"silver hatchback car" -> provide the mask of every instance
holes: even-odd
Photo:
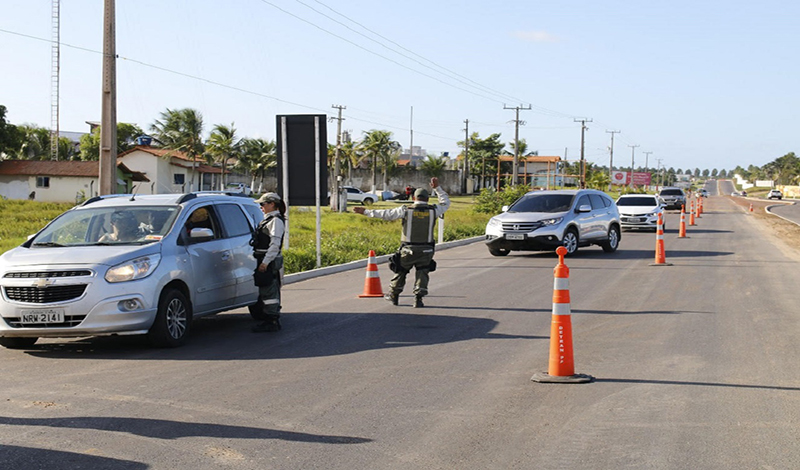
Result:
[[[146,334],[156,347],[175,347],[184,343],[191,329],[191,319],[257,303],[258,292],[252,278],[255,262],[250,244],[254,228],[264,215],[252,198],[233,194],[201,192],[186,194],[141,195],[117,195],[93,198],[59,216],[22,245],[0,255],[0,345],[10,348],[29,348],[40,338]]]
[[[600,245],[606,253],[616,251],[621,240],[620,217],[617,207],[609,196],[598,190],[585,189],[577,190],[534,191],[527,193],[502,213],[489,220],[486,229],[486,243],[491,254],[495,256],[504,256],[515,250],[526,251],[538,251],[553,250],[559,246],[566,247],[569,255],[575,253],[579,246]]]

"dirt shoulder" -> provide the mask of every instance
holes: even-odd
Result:
[[[740,197],[724,196],[719,196],[720,199],[725,198],[732,202],[736,207],[741,209],[745,214],[750,215],[756,219],[760,228],[768,235],[777,238],[779,242],[786,246],[800,260],[800,226],[775,215],[766,212],[766,207],[777,204],[772,201]],[[751,203],[753,208],[753,212],[750,212],[750,207]]]

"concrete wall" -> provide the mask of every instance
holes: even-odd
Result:
[[[31,192],[35,192],[34,200],[48,202],[75,202],[88,197],[90,193],[97,193],[97,179],[89,177],[67,177],[49,176],[49,187],[36,187],[36,176],[0,176],[0,193],[4,198],[23,200],[28,199]]]

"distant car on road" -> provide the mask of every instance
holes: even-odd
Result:
[[[379,200],[378,195],[373,193],[363,191],[357,188],[350,186],[341,186],[347,193],[347,199],[348,203],[355,202],[360,203],[364,205],[370,205]],[[330,201],[330,193],[328,193],[328,198]]]
[[[663,214],[664,202],[659,196],[646,194],[627,194],[619,197],[616,204],[620,214],[621,229],[642,229],[657,230],[657,223],[659,214]],[[662,229],[666,230],[664,222],[662,217]]]
[[[698,196],[703,197],[708,197],[709,195],[708,191],[706,189],[702,188],[703,189],[698,190]]]
[[[226,191],[238,192],[250,196],[252,192],[249,186],[243,183],[227,183],[225,187]]]
[[[675,187],[666,187],[660,191],[659,195],[665,203],[665,209],[679,209],[686,204],[686,195],[683,189]]]
[[[575,253],[579,246],[598,245],[606,252],[610,253],[617,250],[621,237],[620,218],[618,209],[613,200],[604,193],[597,190],[584,189],[580,190],[532,191],[527,193],[500,214],[490,219],[485,230],[486,243],[489,251],[493,256],[506,256],[512,251],[544,251],[553,250],[560,246],[566,247],[569,255]]]
[[[770,190],[767,195],[767,199],[771,199],[775,198],[776,199],[781,200],[783,196],[781,191],[776,189]]]

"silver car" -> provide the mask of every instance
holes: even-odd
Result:
[[[93,198],[59,216],[22,245],[0,255],[0,345],[11,348],[29,348],[40,338],[146,334],[156,347],[175,347],[184,343],[191,328],[191,319],[257,303],[258,294],[252,276],[255,264],[250,243],[254,227],[264,217],[254,200],[241,194],[191,193],[185,194],[107,196]]]
[[[597,190],[586,189],[578,190],[534,191],[527,193],[502,213],[489,220],[486,229],[486,243],[490,253],[495,256],[504,256],[515,250],[524,251],[542,251],[553,250],[559,246],[566,246],[569,255],[575,253],[579,246],[598,245],[606,252],[613,252],[617,250],[621,237],[619,212],[613,200],[606,194]]]

